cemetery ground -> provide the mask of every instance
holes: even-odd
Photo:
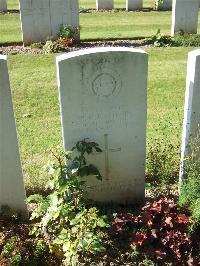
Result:
[[[188,233],[192,223],[191,214],[188,209],[177,205],[177,192],[180,148],[182,127],[187,57],[188,52],[195,49],[194,47],[154,47],[148,45],[143,47],[149,56],[148,87],[147,149],[147,193],[145,206],[135,213],[131,206],[111,206],[111,210],[104,206],[98,206],[101,214],[96,214],[102,224],[101,233],[105,250],[97,254],[79,255],[79,265],[198,265],[200,254],[199,225]],[[54,155],[62,146],[55,64],[55,57],[59,54],[18,54],[19,49],[9,51],[9,45],[21,42],[21,38],[18,13],[11,13],[0,17],[0,44],[4,45],[11,55],[8,55],[9,71],[18,135],[23,169],[27,194],[29,196],[35,193],[41,193],[44,197],[50,192],[44,188],[50,177],[44,167],[50,161],[56,162]],[[123,39],[153,36],[160,27],[162,33],[169,35],[171,21],[170,12],[129,12],[125,17],[125,12],[98,12],[87,10],[80,13],[81,21],[81,40],[113,38]],[[59,247],[46,246],[43,238],[29,235],[31,222],[21,222],[14,213],[12,217],[0,218],[0,265],[62,265],[63,256]],[[82,7],[90,9],[95,7],[93,2],[83,1]],[[110,225],[107,227],[101,219],[103,214],[107,215],[106,223]],[[9,4],[11,9],[17,9],[17,5],[10,0]],[[194,188],[190,196],[199,190]],[[150,0],[144,3],[149,8]],[[12,51],[17,54],[12,56]],[[35,205],[30,205],[31,210]],[[139,228],[136,233],[134,228]],[[126,41],[127,46],[130,41]]]

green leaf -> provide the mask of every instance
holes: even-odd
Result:
[[[90,241],[86,238],[85,238],[81,240],[80,239],[78,247],[83,250],[85,250],[88,246]]]
[[[97,226],[104,228],[102,227],[107,227],[108,225],[103,218],[98,218],[97,222]]]
[[[99,147],[95,147],[96,152],[102,152],[102,151]]]
[[[43,201],[44,200],[42,195],[38,194],[33,194],[35,195],[32,195],[27,198],[27,202],[30,203],[31,202],[35,202],[39,203]]]
[[[90,175],[89,174],[89,167],[87,166],[85,166],[79,169],[79,175],[82,177]]]

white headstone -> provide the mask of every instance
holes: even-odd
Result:
[[[172,13],[172,25],[171,34],[173,37],[175,33],[181,31],[185,33],[197,33],[198,19],[199,0],[173,0]]]
[[[114,7],[114,0],[96,0],[96,9],[99,10],[112,10]]]
[[[6,0],[0,0],[0,11],[7,11],[7,4]]]
[[[78,31],[79,23],[79,9],[78,0],[20,0],[20,15],[21,21],[22,35],[23,41],[25,45],[36,42],[45,41],[49,38],[54,39],[58,37],[59,30],[61,25],[69,25],[77,32],[75,37],[78,41],[79,37],[79,29]]]
[[[143,8],[143,0],[126,0],[126,10],[129,11],[139,10]]]
[[[27,207],[25,203],[25,192],[19,154],[17,137],[12,103],[8,72],[7,67],[7,63],[6,56],[0,56],[0,212],[3,206],[7,206],[16,211],[21,212],[23,216],[27,216]]]
[[[183,175],[184,159],[189,155],[191,155],[191,143],[196,142],[200,135],[200,49],[197,50],[193,51],[188,54],[187,76],[186,83],[185,101],[184,114],[183,129],[182,140],[181,159],[180,180],[182,180]]]
[[[72,148],[76,142],[86,138],[99,144],[103,151],[102,153],[91,155],[88,160],[99,168],[104,180],[99,182],[95,177],[89,177],[88,182],[91,187],[90,196],[95,200],[105,202],[130,203],[139,202],[144,199],[145,173],[146,122],[146,115],[147,107],[146,103],[147,83],[147,70],[148,58],[146,53],[142,49],[116,48],[107,47],[103,48],[96,48],[79,51],[63,55],[57,57],[57,74],[61,109],[64,149],[68,150]]]

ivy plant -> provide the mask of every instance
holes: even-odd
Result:
[[[84,140],[77,142],[75,147],[72,148],[72,150],[60,155],[55,154],[58,163],[48,164],[48,170],[51,176],[48,185],[48,189],[50,189],[50,193],[47,197],[40,194],[33,195],[28,198],[28,203],[34,203],[35,207],[31,215],[31,219],[37,222],[33,223],[32,233],[39,239],[43,238],[49,247],[49,250],[60,258],[64,260],[66,265],[77,265],[79,256],[85,253],[94,253],[103,251],[104,249],[100,235],[100,228],[107,226],[106,217],[100,215],[96,207],[88,207],[89,200],[86,190],[86,182],[84,176],[92,175],[101,180],[102,178],[98,169],[94,165],[86,163],[86,155],[90,154],[94,151],[97,152],[101,152],[99,145],[94,142],[90,142],[85,139]]]

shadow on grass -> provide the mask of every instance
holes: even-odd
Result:
[[[4,43],[0,43],[0,47],[4,47],[15,46],[23,46],[23,42],[6,42]]]
[[[19,9],[13,9],[9,10],[9,9],[6,11],[0,11],[0,14],[11,14],[20,13]]]
[[[135,10],[131,10],[127,11],[126,8],[115,8],[111,10],[106,10],[102,9],[98,10],[95,8],[86,8],[80,7],[79,9],[79,13],[92,13],[94,12],[103,13],[101,12],[106,13],[110,13],[125,12],[148,12],[155,11],[154,9],[149,7],[150,8],[146,8]]]

